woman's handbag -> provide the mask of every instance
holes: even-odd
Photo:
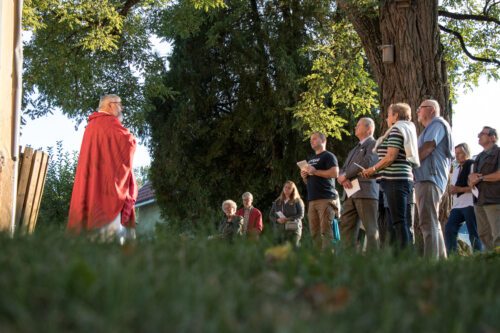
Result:
[[[290,231],[294,231],[298,230],[299,226],[299,221],[287,221],[285,224],[285,230]]]

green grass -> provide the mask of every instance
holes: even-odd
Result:
[[[411,254],[396,256],[384,252],[371,256],[347,255],[319,255],[307,245],[284,260],[271,262],[263,254],[271,242],[229,244],[222,242],[207,242],[204,236],[193,237],[164,236],[152,241],[138,241],[135,245],[122,247],[115,244],[98,244],[66,237],[60,232],[51,231],[21,238],[0,237],[0,332],[281,332],[498,332],[500,325],[500,255],[491,254],[469,257],[456,257],[440,262],[428,261]]]

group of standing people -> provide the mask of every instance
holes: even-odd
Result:
[[[484,149],[474,160],[470,160],[470,151],[466,143],[453,146],[450,126],[440,115],[439,103],[434,100],[424,100],[417,110],[418,119],[424,129],[418,138],[415,126],[411,121],[411,109],[407,103],[390,104],[387,115],[388,130],[376,141],[373,136],[375,125],[371,118],[361,118],[356,125],[355,134],[360,141],[349,153],[344,165],[340,169],[336,156],[326,149],[326,136],[316,131],[310,136],[310,144],[315,153],[301,169],[300,175],[307,188],[307,213],[310,233],[315,246],[323,250],[330,248],[333,240],[332,221],[339,217],[342,242],[347,248],[356,246],[361,226],[365,230],[367,252],[380,247],[379,208],[381,199],[388,214],[388,233],[392,244],[398,249],[408,248],[414,241],[415,229],[422,233],[425,257],[444,258],[457,247],[457,231],[466,222],[469,231],[471,244],[477,250],[500,247],[500,150],[497,145],[498,134],[494,128],[485,126],[478,135],[479,143]],[[122,103],[118,95],[106,95],[101,98],[98,110],[90,116],[84,135],[77,167],[70,207],[68,229],[74,233],[87,232],[103,240],[134,237],[135,219],[134,204],[137,197],[137,187],[131,166],[136,146],[136,139],[122,124]],[[293,181],[286,181],[281,193],[273,203],[269,216],[276,238],[280,241],[289,241],[299,247],[302,234],[305,205]],[[233,200],[223,201],[224,219],[219,223],[217,238],[231,238],[235,235],[244,235],[256,239],[263,231],[262,213],[254,207],[252,194],[247,192],[242,195],[243,206],[239,211]],[[448,185],[453,198],[453,206],[443,235],[439,218],[439,207]],[[335,178],[349,195],[341,205],[335,186]],[[453,170],[450,186],[448,180],[451,164],[456,154],[457,167]],[[418,210],[418,228],[413,227],[414,203]]]
[[[447,258],[447,252],[456,251],[458,229],[466,222],[472,247],[480,251],[484,247],[489,250],[500,245],[500,159],[496,130],[486,125],[478,136],[479,143],[485,150],[474,159],[470,160],[470,151],[467,144],[462,143],[454,147],[449,124],[441,117],[439,103],[434,100],[424,100],[417,109],[418,121],[425,128],[417,138],[415,125],[411,121],[411,107],[405,103],[390,104],[387,115],[388,130],[377,141],[373,139],[374,123],[370,118],[363,118],[358,122],[355,133],[360,142],[349,154],[338,178],[339,183],[347,190],[351,188],[354,180],[358,180],[360,189],[344,201],[341,219],[341,233],[345,247],[352,247],[356,244],[358,231],[362,225],[366,233],[366,251],[379,247],[378,199],[382,198],[388,214],[388,232],[391,243],[399,250],[413,245],[416,230],[422,234],[424,256],[435,258]],[[439,217],[440,205],[448,186],[453,198],[452,210],[446,225],[444,238]],[[448,179],[453,159],[456,155],[457,166],[453,171],[450,185]],[[414,202],[418,212],[418,226],[414,226]],[[379,190],[384,194],[381,198],[378,194]]]
[[[500,245],[500,155],[497,144],[497,131],[486,125],[478,136],[480,145],[485,149],[475,160],[470,159],[470,151],[468,145],[464,143],[454,146],[448,122],[440,116],[440,107],[437,101],[429,99],[423,101],[417,109],[418,121],[424,128],[418,137],[412,118],[411,107],[405,103],[396,103],[389,106],[387,114],[387,130],[377,141],[373,136],[376,124],[369,118],[360,118],[354,130],[359,142],[349,153],[343,166],[339,168],[337,157],[326,149],[326,136],[316,131],[310,136],[310,144],[315,153],[307,162],[307,166],[301,169],[301,176],[307,187],[307,213],[310,233],[315,246],[323,250],[331,248],[333,239],[332,220],[340,217],[341,242],[346,249],[360,248],[359,235],[362,228],[366,236],[366,251],[374,251],[380,247],[381,234],[399,251],[413,246],[417,232],[421,234],[424,256],[437,259],[447,257],[448,252],[456,251],[458,230],[465,222],[468,228],[470,243],[474,250],[491,249]],[[294,182],[287,181],[280,196],[273,204],[269,217],[279,241],[288,240],[298,247],[300,243],[304,206]],[[443,234],[442,225],[439,219],[440,207],[447,190],[452,196],[452,208]],[[335,178],[348,194],[341,206],[335,186]],[[380,228],[379,212],[382,205],[387,218],[387,228]],[[418,213],[418,225],[414,225],[415,205]],[[452,170],[452,162],[455,158],[456,162]]]
[[[299,192],[294,182],[288,180],[284,185],[279,197],[273,203],[269,216],[269,218],[273,226],[273,231],[277,241],[282,242],[288,241],[292,243],[297,247],[300,246],[300,241],[302,233],[302,221],[304,214],[304,203],[300,197]],[[225,200],[222,204],[222,209],[225,215],[217,226],[218,234],[209,236],[209,239],[227,239],[231,240],[236,236],[246,236],[250,239],[254,240],[258,240],[263,230],[263,223],[262,214],[259,209],[253,207],[253,196],[250,192],[246,192],[242,195],[243,207],[237,210],[237,204],[232,200]]]

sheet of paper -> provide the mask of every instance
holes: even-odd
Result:
[[[360,188],[359,180],[357,178],[355,179],[351,181],[352,186],[353,187],[349,189],[345,188],[344,189],[345,191],[347,196],[350,197],[361,189]]]
[[[279,218],[286,218],[286,217],[281,211],[277,211],[276,214]]]
[[[476,186],[473,186],[471,189],[471,191],[474,196],[474,197],[478,198],[479,192]]]
[[[302,160],[302,161],[297,162],[298,167],[302,170],[304,170],[308,165],[307,161],[306,160]]]

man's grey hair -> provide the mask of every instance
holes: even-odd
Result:
[[[363,117],[359,119],[362,123],[364,125],[367,127],[371,130],[371,135],[373,135],[375,129],[375,125],[374,121],[370,118],[367,117]]]
[[[242,199],[249,198],[253,199],[253,196],[250,192],[246,192],[242,194]]]
[[[496,144],[498,137],[496,129],[488,126],[484,126],[483,128],[488,130],[488,136],[492,136],[496,139],[494,141]]]
[[[109,100],[121,99],[120,98],[118,95],[114,94],[108,94],[101,97],[99,102],[98,111],[102,109],[107,105]]]
[[[439,104],[436,100],[432,99],[427,99],[429,100],[424,101],[432,105],[433,109],[435,110],[435,114],[433,115],[437,116],[435,117],[440,116],[440,108]]]

